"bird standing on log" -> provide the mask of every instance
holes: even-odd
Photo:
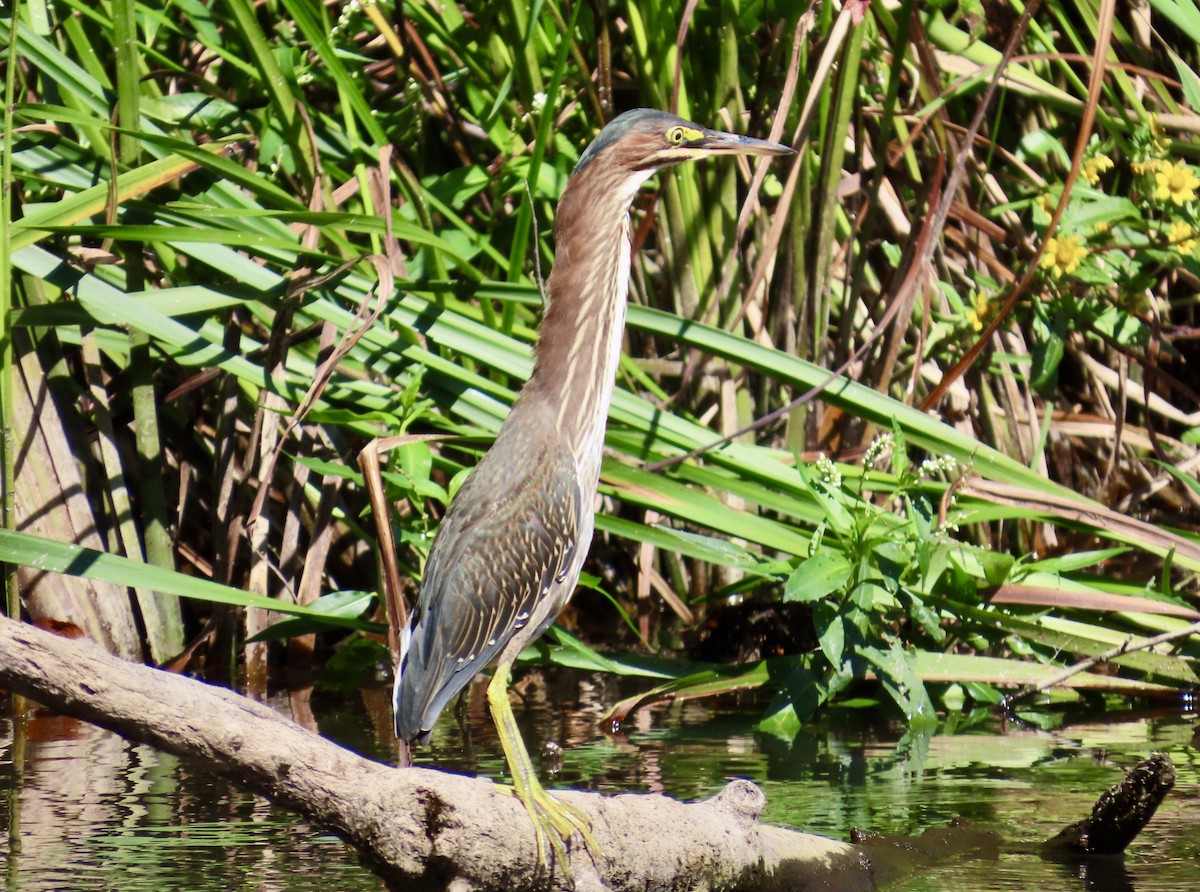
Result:
[[[486,693],[517,793],[534,823],[539,863],[548,865],[548,843],[566,868],[565,846],[578,832],[596,856],[587,818],[543,789],[521,737],[507,694],[511,668],[519,653],[554,621],[573,593],[591,541],[606,421],[623,337],[631,256],[629,209],[643,183],[659,169],[689,160],[718,155],[787,155],[794,151],[783,145],[709,129],[660,111],[641,108],[618,116],[604,128],[583,153],[558,204],[555,224],[556,260],[547,284],[550,299],[541,325],[534,369],[491,447],[454,497],[435,536],[411,625],[401,633],[401,657],[393,694],[398,737],[425,744],[442,709],[490,662],[498,660]]]

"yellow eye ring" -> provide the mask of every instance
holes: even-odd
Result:
[[[673,145],[679,145],[686,141],[686,136],[685,129],[680,126],[674,126],[666,132],[666,140]]]

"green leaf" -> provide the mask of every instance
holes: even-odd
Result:
[[[980,562],[987,584],[994,586],[999,585],[1007,581],[1016,562],[1013,556],[997,552],[978,550],[976,555]]]
[[[610,711],[610,715],[628,714],[643,704],[666,698],[674,701],[711,696],[761,687],[770,683],[781,667],[791,667],[804,658],[786,657],[740,666],[714,666],[674,678],[668,669],[678,669],[680,661],[670,661],[670,667],[664,665],[669,661],[642,658],[643,663],[662,667],[658,677],[672,677],[668,681],[648,691],[626,699],[616,704]],[[551,634],[562,631],[552,627]],[[522,655],[532,654],[531,648]]]
[[[921,588],[925,591],[931,591],[939,580],[949,564],[951,547],[947,542],[939,542],[930,549],[927,565],[922,569]]]
[[[1115,225],[1123,221],[1140,220],[1141,216],[1135,203],[1126,197],[1109,196],[1089,191],[1086,198],[1071,201],[1060,222],[1063,232],[1083,232],[1099,224]]]
[[[758,725],[760,731],[790,740],[795,737],[804,723],[810,720],[815,712],[828,698],[828,690],[823,681],[823,676],[813,671],[807,660],[801,660],[784,677],[780,690],[772,701]]]
[[[963,687],[957,684],[951,684],[942,692],[941,699],[943,705],[949,712],[962,712],[966,701],[966,694]]]
[[[1107,336],[1117,343],[1127,347],[1141,347],[1149,341],[1150,329],[1144,322],[1121,307],[1109,306],[1092,321],[1092,329]]]
[[[273,624],[248,640],[253,642],[281,640],[302,635],[328,631],[332,624],[327,621],[328,617],[343,618],[358,618],[369,609],[376,599],[376,593],[370,592],[345,590],[329,593],[320,597],[308,605],[313,615],[282,620]]]
[[[803,723],[792,700],[785,696],[779,696],[768,708],[766,713],[757,724],[757,731],[788,741],[793,740],[802,728]]]
[[[834,592],[841,591],[846,588],[852,576],[853,566],[843,553],[830,548],[822,548],[812,556],[800,562],[787,580],[784,590],[784,601],[805,603],[819,600]]]
[[[908,606],[908,613],[930,637],[937,643],[941,644],[947,637],[945,630],[941,627],[941,623],[937,614],[927,606],[919,596],[909,590],[905,596]]]
[[[1128,548],[1117,547],[1113,548],[1075,551],[1042,559],[1025,565],[1026,571],[1038,570],[1049,573],[1064,574],[1076,572],[1114,559],[1128,552]]]
[[[1004,699],[1004,694],[993,686],[983,682],[964,682],[961,686],[977,703],[998,704]]]
[[[640,677],[673,678],[693,668],[696,664],[690,666],[682,661],[669,661],[633,654],[603,654],[593,649],[559,626],[552,626],[544,637],[525,649],[519,656],[522,661],[543,660],[556,665],[585,670]]]
[[[871,556],[874,560],[877,578],[883,583],[883,587],[890,593],[895,594],[899,589],[903,575],[912,556],[912,547],[909,542],[896,538],[889,538],[878,542],[871,550]]]
[[[854,529],[854,517],[848,508],[844,494],[813,475],[807,468],[800,465],[797,469],[808,492],[813,496],[823,512],[823,519],[834,532],[841,538],[849,537]]]
[[[955,681],[966,685],[980,683],[1009,687],[1039,684],[1061,673],[1061,666],[1005,658],[964,654],[951,654],[917,651],[912,656],[913,671],[928,681]],[[1105,674],[1084,672],[1073,676],[1063,684],[1071,688],[1118,691],[1129,694],[1151,691],[1167,691],[1166,687]],[[987,702],[981,695],[980,702]]]
[[[885,586],[872,581],[864,581],[854,587],[849,600],[865,614],[869,614],[890,606],[895,603],[893,595]],[[865,638],[866,629],[861,629]]]
[[[325,476],[333,476],[354,482],[358,486],[364,486],[363,476],[357,469],[343,463],[323,460],[304,456],[297,456],[289,454],[293,461],[306,467],[317,474]]]
[[[1149,0],[1150,6],[1178,27],[1193,44],[1200,44],[1200,9],[1190,0]]]
[[[1188,488],[1192,490],[1195,494],[1200,495],[1200,479],[1188,474],[1169,464],[1156,459],[1155,458],[1154,462],[1171,474]]]
[[[911,462],[906,438],[903,427],[893,418],[890,427],[893,440],[892,455],[892,472],[897,479],[904,477],[911,469]]]
[[[171,125],[184,125],[208,130],[238,115],[240,110],[237,106],[222,99],[198,92],[186,92],[156,97],[143,96],[139,103],[140,110],[149,117]]]
[[[609,532],[632,541],[650,544],[664,551],[698,559],[717,566],[734,567],[759,577],[770,578],[786,573],[788,565],[781,561],[767,561],[738,544],[729,540],[672,528],[663,524],[648,525],[611,515],[597,514],[595,527],[598,532]]]
[[[831,667],[838,671],[842,665],[845,641],[845,629],[838,605],[827,601],[822,601],[815,606],[813,619],[821,649]]]
[[[1033,363],[1030,378],[1030,385],[1040,393],[1048,392],[1057,383],[1057,372],[1065,351],[1065,323],[1060,317],[1055,319],[1053,328],[1041,322],[1040,317],[1035,317],[1034,328],[1036,339],[1032,346]]]
[[[176,349],[173,355],[178,362],[197,365],[218,365],[241,378],[261,387],[279,387],[287,393],[287,381],[269,377],[262,367],[224,348],[219,339],[219,328],[210,339],[176,320],[143,305],[137,313],[131,313],[127,295],[93,275],[81,274],[69,269],[60,259],[36,246],[28,246],[12,254],[13,265],[35,277],[69,286],[79,302],[98,324],[129,325]],[[294,388],[291,392],[297,402],[302,394],[299,379],[290,381]]]
[[[857,648],[857,653],[868,660],[879,672],[881,681],[903,713],[911,726],[918,727],[937,722],[936,711],[910,656],[896,641],[892,641],[887,652],[869,646]]]
[[[10,530],[0,529],[0,561],[32,567],[36,569],[97,580],[128,587],[142,587],[165,594],[230,605],[249,607],[313,618],[331,625],[371,632],[386,632],[386,626],[353,618],[324,614],[309,607],[270,598],[116,555]]]
[[[1039,129],[1026,134],[1020,138],[1019,143],[1022,154],[1032,159],[1041,160],[1052,158],[1062,166],[1070,166],[1070,157],[1066,152],[1059,137],[1045,130]]]

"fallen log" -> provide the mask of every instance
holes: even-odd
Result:
[[[420,768],[397,768],[366,759],[303,728],[265,706],[229,690],[115,658],[91,641],[67,639],[0,616],[0,685],[59,711],[204,765],[332,830],[353,846],[392,887],[413,892],[443,889],[458,891],[572,889],[561,864],[548,877],[539,869],[532,826],[520,802],[494,781]],[[1005,846],[996,830],[959,823],[930,829],[917,838],[857,833],[852,844],[758,822],[766,797],[753,783],[736,779],[710,799],[688,804],[657,794],[609,794],[555,791],[591,818],[593,834],[604,855],[594,864],[582,845],[572,849],[570,868],[576,891],[664,890],[873,890],[931,862],[964,857],[993,857]],[[1040,849],[1042,856],[1055,860],[1123,849],[1148,821],[1174,781],[1169,758],[1152,755],[1100,799],[1090,819],[1068,828]]]
[[[90,641],[66,639],[0,616],[0,685],[52,708],[205,765],[331,829],[356,848],[389,885],[406,889],[504,890],[569,888],[560,869],[550,878],[539,874],[533,829],[521,803],[493,781],[419,768],[399,769],[363,758],[297,725],[263,705],[228,690],[115,658]],[[882,875],[894,871],[886,862],[876,863],[853,845],[758,822],[766,797],[748,781],[733,781],[711,799],[687,804],[658,794],[559,793],[590,817],[604,863],[593,865],[583,846],[574,847],[570,866],[577,890],[688,889],[874,889]]]

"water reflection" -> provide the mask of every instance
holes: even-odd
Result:
[[[265,799],[241,791],[214,773],[82,722],[38,712],[32,717],[20,767],[13,760],[14,730],[10,716],[0,718],[0,815],[8,830],[0,844],[8,892],[119,890],[123,892],[154,892],[252,889],[267,892],[329,888],[354,892],[384,888],[349,849],[338,840],[271,806]]]
[[[764,819],[846,839],[853,826],[909,835],[961,815],[1000,830],[1012,845],[995,861],[966,861],[927,868],[898,888],[902,892],[925,890],[1179,890],[1197,887],[1200,761],[1192,742],[1194,716],[1179,712],[1131,714],[1116,722],[1066,723],[1052,732],[995,720],[962,735],[906,736],[902,726],[865,709],[837,711],[790,742],[756,733],[754,720],[762,704],[729,700],[668,704],[636,712],[616,737],[603,734],[600,724],[607,705],[644,687],[644,683],[576,672],[526,671],[515,685],[524,702],[516,711],[532,753],[554,740],[561,748],[550,784],[606,791],[656,791],[687,799],[709,796],[735,776],[761,783],[769,800]],[[0,715],[0,816],[10,833],[0,843],[9,892],[44,890],[285,890],[298,889],[379,890],[382,886],[343,844],[207,771],[73,720],[40,714],[31,723],[24,756],[15,752],[11,719]],[[1087,813],[1097,794],[1120,778],[1123,769],[1153,751],[1168,751],[1177,766],[1177,788],[1125,860],[1056,866],[1024,852]],[[505,765],[480,684],[435,729],[432,748],[416,751],[417,763],[504,778]],[[303,706],[322,733],[374,759],[395,760],[388,692],[382,687],[344,696],[319,691]],[[272,704],[289,715],[296,701],[284,695]]]

